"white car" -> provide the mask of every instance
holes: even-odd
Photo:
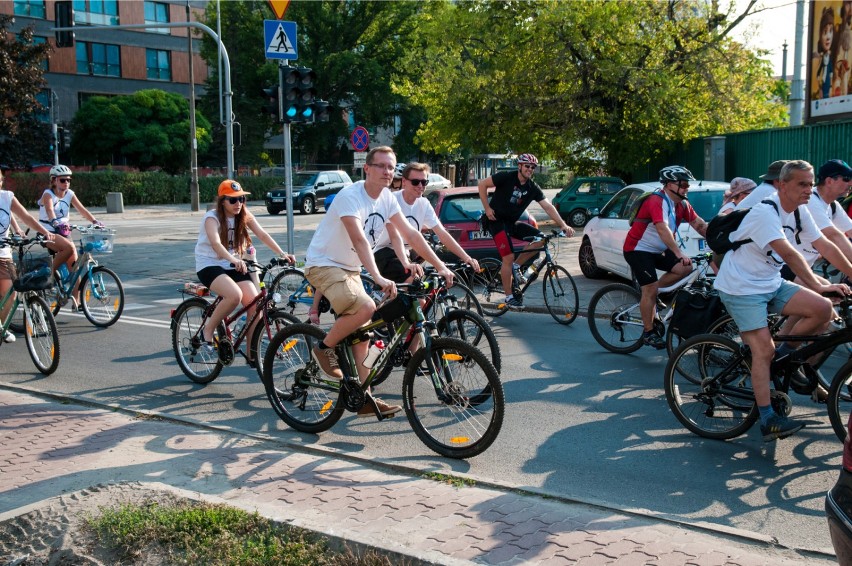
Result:
[[[439,174],[434,173],[430,173],[428,176],[428,183],[424,192],[427,191],[431,191],[435,189],[447,189],[452,188],[452,183],[447,179]]]
[[[627,216],[637,198],[646,192],[661,188],[660,182],[649,182],[629,185],[617,193],[612,198],[586,226],[579,252],[579,263],[582,273],[589,278],[601,278],[608,272],[632,281],[634,276],[623,255],[623,246],[630,227]],[[692,181],[688,194],[688,200],[699,216],[709,222],[718,212],[722,204],[724,193],[729,187],[729,183],[714,181]],[[682,223],[675,238],[690,257],[709,250],[704,239],[688,224]]]

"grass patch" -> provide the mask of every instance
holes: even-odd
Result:
[[[467,486],[473,486],[477,484],[474,480],[449,475],[436,472],[425,472],[421,477],[460,488]]]
[[[101,509],[101,516],[87,518],[87,526],[92,529],[98,544],[110,550],[116,559],[125,562],[146,555],[157,554],[166,559],[165,563],[248,566],[276,565],[387,566],[391,564],[387,558],[374,552],[369,552],[363,557],[356,557],[351,553],[331,552],[325,540],[303,530],[271,521],[255,513],[250,513],[229,506],[189,501],[181,501],[167,504],[126,505],[111,509]]]

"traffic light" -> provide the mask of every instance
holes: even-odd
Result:
[[[57,127],[56,143],[59,151],[63,152],[67,149],[66,142],[66,131],[64,127]]]
[[[314,119],[314,105],[316,93],[314,86],[316,75],[311,69],[302,67],[286,67],[280,67],[281,81],[283,88],[283,121],[290,123],[312,123]]]
[[[282,110],[279,86],[272,86],[274,87],[263,88],[262,90],[264,101],[262,108],[262,112],[266,114],[272,115],[277,122],[282,122]]]
[[[71,0],[61,0],[55,2],[55,27],[74,27],[74,15],[73,4]],[[55,31],[56,48],[70,47],[74,47],[75,31]]]
[[[315,123],[324,123],[328,122],[330,117],[331,106],[328,102],[321,100],[317,100],[313,105],[313,116]]]

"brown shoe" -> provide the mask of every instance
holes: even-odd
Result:
[[[396,413],[402,410],[402,407],[397,405],[390,405],[378,398],[373,397],[373,398],[380,414],[385,417],[393,416]],[[371,404],[367,401],[363,407],[357,412],[357,417],[361,418],[373,416],[376,414]]]
[[[343,375],[340,369],[337,355],[334,348],[330,348],[322,349],[315,345],[312,350],[312,354],[315,360],[324,374],[331,379],[342,379]]]

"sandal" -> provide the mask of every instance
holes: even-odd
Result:
[[[316,310],[310,310],[309,313],[309,319],[311,324],[313,324],[317,325],[320,323],[320,319],[319,312]]]

